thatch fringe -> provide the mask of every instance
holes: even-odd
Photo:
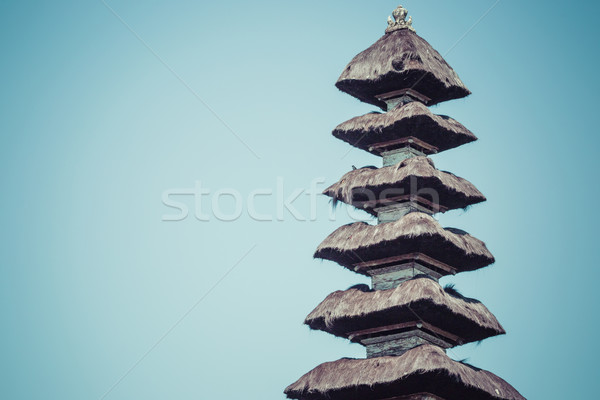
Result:
[[[349,333],[372,328],[414,321],[417,316],[426,322],[460,337],[465,343],[482,340],[489,337],[504,334],[504,330],[492,313],[480,302],[455,296],[446,292],[437,281],[426,277],[419,277],[404,282],[394,289],[365,292],[358,289],[351,289],[332,293],[307,316],[305,323],[315,330],[322,330],[347,339]]]
[[[526,400],[511,385],[491,372],[480,370],[450,359],[441,348],[431,345],[423,345],[408,351],[400,356],[389,356],[366,359],[342,359],[320,365],[286,388],[285,392],[288,398],[306,400],[352,400],[356,399],[369,400],[381,399],[422,392],[432,393],[448,400]]]
[[[348,143],[355,147],[368,151],[374,154],[379,154],[377,150],[369,150],[372,145],[412,136],[438,148],[438,151],[444,151],[477,140],[476,136],[464,126],[455,120],[446,116],[433,114],[426,106],[418,102],[413,102],[397,107],[385,113],[371,113],[351,119],[337,126],[332,133],[335,137]]]
[[[326,238],[317,248],[314,257],[330,260],[352,269],[353,264],[416,252],[423,253],[455,268],[460,272],[478,269],[493,263],[495,259],[488,250],[483,242],[459,230],[449,228],[443,229],[434,218],[426,214],[418,212],[413,212],[396,221],[374,225],[370,225],[363,222],[354,223],[340,227]]]
[[[332,198],[351,205],[368,200],[377,200],[378,204],[368,206],[364,209],[374,215],[374,208],[378,207],[382,200],[400,194],[420,195],[430,201],[449,209],[463,208],[486,200],[473,184],[464,179],[447,172],[443,172],[436,169],[431,159],[426,157],[413,157],[393,166],[385,167],[379,169],[361,168],[348,172],[336,183],[328,188],[322,193]]]
[[[423,94],[431,99],[431,105],[448,100],[465,97],[470,93],[456,73],[436,50],[426,41],[415,33],[408,30],[399,30],[385,35],[367,49],[356,56],[347,66],[337,81],[336,86],[341,90],[365,102],[376,105],[384,109],[386,104],[376,99],[376,95],[403,89],[411,88]]]

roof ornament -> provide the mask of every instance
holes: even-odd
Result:
[[[390,33],[398,30],[405,29],[415,32],[415,30],[412,26],[412,16],[407,19],[408,12],[401,4],[393,11],[392,16],[389,16],[387,22],[388,22],[388,26],[385,33]]]

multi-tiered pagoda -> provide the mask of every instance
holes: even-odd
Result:
[[[321,330],[365,346],[367,359],[344,359],[320,365],[285,389],[288,398],[303,400],[467,400],[493,400],[524,399],[512,386],[494,374],[451,359],[446,354],[446,349],[506,333],[492,313],[480,302],[461,295],[451,287],[442,288],[437,280],[443,276],[479,269],[492,264],[495,260],[482,241],[458,229],[444,228],[431,216],[437,213],[463,208],[484,201],[485,197],[469,182],[450,173],[438,170],[427,156],[471,142],[477,139],[467,128],[449,117],[433,114],[427,106],[467,96],[470,92],[440,54],[415,32],[404,8],[400,5],[389,19],[385,35],[369,48],[355,57],[343,72],[336,85],[341,90],[363,101],[380,107],[385,113],[373,113],[352,119],[338,126],[332,134],[350,145],[383,157],[383,168],[361,168],[349,172],[324,192],[336,202],[341,201],[377,216],[378,224],[355,223],[341,227],[324,240],[315,252],[315,257],[333,261],[355,272],[371,277],[373,286],[361,285],[329,295],[305,320],[312,329]]]

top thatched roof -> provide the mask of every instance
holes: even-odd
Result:
[[[431,345],[423,345],[408,351],[400,356],[389,356],[366,359],[343,359],[322,364],[303,376],[296,382],[286,388],[285,393],[288,398],[304,400],[376,400],[411,394],[426,392],[434,394],[448,400],[526,400],[510,384],[492,373],[450,359],[441,348]]]
[[[495,317],[481,302],[463,297],[453,291],[445,291],[436,280],[426,277],[420,277],[403,282],[394,289],[370,291],[365,292],[354,288],[344,291],[337,291],[331,294],[307,316],[305,323],[313,329],[325,331],[341,337],[348,338],[350,333],[358,331],[413,321],[417,318],[422,318],[422,322],[430,323],[434,326],[457,336],[465,343],[482,340],[505,332]]]
[[[380,207],[399,195],[418,195],[433,203],[434,207],[442,206],[447,209],[454,209],[463,208],[486,200],[473,184],[464,179],[447,172],[440,171],[436,169],[432,160],[426,157],[414,157],[402,161],[396,165],[377,169],[371,168],[361,168],[348,172],[336,183],[327,188],[323,193],[328,196],[348,204],[363,208],[368,212],[375,214],[374,208]]]
[[[494,262],[494,258],[488,250],[485,243],[471,236],[465,232],[454,228],[442,228],[434,218],[426,214],[418,212],[413,212],[396,221],[373,225],[360,222],[342,226],[332,233],[320,244],[315,253],[314,257],[334,261],[352,270],[354,264],[412,253],[422,253],[437,260],[450,265],[460,272],[478,269],[486,266]]]
[[[418,91],[431,99],[430,106],[443,101],[465,97],[471,94],[455,72],[435,49],[426,41],[407,28],[386,34],[370,47],[356,56],[346,67],[336,83],[338,88],[364,102],[379,106],[385,110],[386,104],[374,96],[408,88]]]
[[[353,146],[378,155],[381,150],[371,149],[373,145],[409,137],[415,137],[437,148],[438,152],[450,149],[477,140],[476,136],[459,122],[447,116],[433,114],[426,106],[418,102],[411,102],[405,105],[396,107],[386,113],[371,113],[351,119],[337,126],[332,133],[335,137],[348,143]]]

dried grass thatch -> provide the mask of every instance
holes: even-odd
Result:
[[[351,119],[337,126],[332,133],[335,137],[348,143],[355,147],[368,151],[379,156],[379,150],[371,150],[370,147],[375,144],[396,140],[412,136],[438,148],[438,151],[444,151],[477,140],[476,136],[459,122],[447,116],[433,114],[426,106],[418,102],[411,102],[405,105],[397,107],[385,113],[371,113]]]
[[[443,101],[465,97],[470,93],[458,76],[443,58],[430,44],[415,33],[405,29],[386,34],[370,47],[356,56],[347,66],[337,81],[336,86],[341,90],[365,102],[376,105],[385,110],[385,103],[377,99],[376,95],[403,89],[411,88],[430,98],[432,105]]]
[[[343,359],[322,364],[317,367],[286,388],[285,393],[288,398],[306,400],[376,400],[423,392],[435,394],[447,400],[526,400],[509,384],[494,374],[450,359],[441,348],[431,345],[423,345],[408,351],[400,356],[389,356],[366,359]]]
[[[450,228],[443,229],[434,218],[426,214],[418,212],[413,212],[396,221],[375,225],[370,225],[363,222],[353,223],[340,227],[325,239],[318,247],[314,257],[334,261],[353,270],[353,264],[418,252],[450,265],[460,272],[478,269],[494,263],[494,258],[488,250],[483,242],[458,229]]]
[[[482,340],[489,337],[504,334],[504,330],[492,313],[480,302],[447,293],[435,280],[425,277],[419,277],[404,282],[394,289],[365,292],[357,289],[333,292],[307,316],[305,323],[313,329],[326,331],[337,336],[348,338],[350,332],[414,321],[418,318],[437,327],[460,337],[465,343]]]
[[[464,179],[447,172],[443,172],[436,169],[432,160],[426,157],[413,157],[393,166],[385,167],[379,169],[365,168],[357,169],[347,173],[335,184],[326,189],[323,193],[337,201],[341,201],[364,209],[372,214],[375,214],[374,208],[380,207],[386,199],[401,195],[418,195],[435,204],[450,209],[463,208],[486,200],[473,184]],[[368,205],[361,206],[364,201],[369,201]]]

